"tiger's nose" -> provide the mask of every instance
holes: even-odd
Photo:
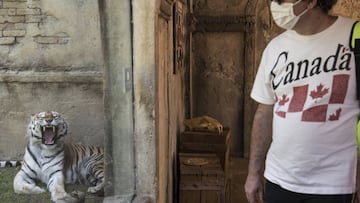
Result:
[[[51,123],[53,119],[53,116],[51,112],[46,112],[45,115],[45,120],[47,123]]]

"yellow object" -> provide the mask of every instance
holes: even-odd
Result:
[[[351,37],[351,42],[350,44],[352,49],[355,49],[355,43],[356,39],[360,39],[360,22],[356,22],[358,23],[354,24]]]
[[[197,117],[189,119],[184,120],[184,124],[188,130],[193,131],[201,131],[212,132],[221,134],[223,131],[223,127],[221,123],[215,119],[209,116],[200,116],[202,117]]]
[[[359,45],[360,35],[360,22],[356,22],[353,27],[351,35],[350,44],[351,49],[354,53],[355,57],[356,68],[357,86],[357,98],[359,101],[360,97],[360,77],[359,79],[360,73],[359,75],[360,67],[360,49]],[[358,146],[357,151],[359,157],[360,155],[360,121],[358,121],[357,126],[357,144]]]
[[[360,121],[358,121],[357,126],[357,152],[359,158],[360,156]]]

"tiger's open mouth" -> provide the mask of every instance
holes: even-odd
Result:
[[[57,128],[54,126],[43,126],[41,127],[42,137],[42,143],[46,145],[54,145],[56,142]]]

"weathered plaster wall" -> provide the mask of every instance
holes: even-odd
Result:
[[[29,122],[30,115],[39,111],[54,110],[63,114],[68,121],[70,127],[68,140],[88,144],[102,144],[104,133],[102,90],[102,76],[103,62],[101,50],[99,11],[97,0],[0,0],[0,125],[0,160],[13,159],[21,159],[26,141],[24,137],[27,123]]]
[[[101,24],[105,67],[104,70],[104,100],[105,122],[105,174],[106,178],[105,191],[105,198],[104,202],[109,203],[124,202],[131,202],[135,194],[135,176],[133,118],[133,101],[132,78],[132,44],[131,21],[131,1],[106,0],[100,2]]]
[[[1,69],[6,70],[23,70],[45,71],[56,66],[58,71],[71,71],[75,70],[92,71],[101,71],[102,55],[100,54],[101,44],[99,39],[100,35],[100,23],[98,13],[97,0],[75,0],[2,0],[0,3],[0,28],[2,32],[0,34],[0,45],[10,45],[8,46],[1,46],[0,52],[1,62]]]
[[[135,140],[136,184],[136,192],[140,196],[136,197],[140,200],[142,196],[149,196],[155,202],[157,189],[156,170],[156,145],[155,122],[155,108],[156,104],[155,97],[155,33],[158,33],[155,29],[156,1],[140,0],[132,0],[133,16],[133,58],[134,62],[133,66],[134,84],[134,123],[135,127],[134,132]]]

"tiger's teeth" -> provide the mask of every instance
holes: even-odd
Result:
[[[43,131],[47,130],[46,129],[44,125],[43,127]]]
[[[53,131],[55,134],[55,126],[53,126]]]

